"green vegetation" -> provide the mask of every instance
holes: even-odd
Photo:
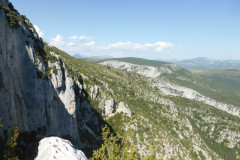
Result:
[[[116,60],[129,63],[140,65],[146,65],[156,67],[160,67],[166,64],[171,64],[171,63],[159,61],[153,60],[148,60],[140,58],[131,57],[127,57],[125,58],[121,58],[107,59],[110,60]]]
[[[8,145],[4,154],[3,159],[10,160],[17,160],[19,159],[15,152],[15,148],[17,144],[17,140],[19,133],[18,134],[18,129],[16,126],[14,129],[10,129],[11,135],[13,136],[11,136],[9,145]]]
[[[53,66],[53,72],[56,76],[57,72],[56,66]]]
[[[19,159],[15,152],[15,148],[17,144],[17,140],[19,133],[18,134],[18,129],[16,126],[15,128],[11,128],[9,129],[11,133],[10,141],[8,145],[6,145],[7,137],[4,138],[6,139],[2,139],[1,137],[0,142],[1,146],[0,147],[1,148],[0,153],[0,159],[5,160],[17,160]],[[3,126],[1,123],[2,118],[1,120],[0,118],[0,128],[4,127]]]
[[[103,143],[100,149],[93,151],[93,157],[89,159],[94,160],[109,160],[107,159],[116,160],[136,160],[140,159],[147,160],[157,160],[153,154],[153,152],[151,151],[149,151],[149,155],[142,158],[138,155],[136,147],[133,144],[129,143],[129,140],[132,139],[133,133],[134,132],[130,132],[126,133],[121,139],[118,135],[114,135],[112,134],[107,126],[106,126],[102,129],[102,133]]]
[[[220,102],[235,105],[236,107],[240,107],[240,71],[238,70],[191,70],[192,73],[188,72],[185,70],[186,71],[177,72],[171,75],[167,75],[163,78],[173,83],[190,88],[191,88],[208,97],[212,98]]]
[[[128,72],[97,64],[77,59],[54,47],[47,46],[49,50],[59,55],[66,66],[70,76],[76,80],[80,80],[87,93],[90,93],[90,88],[95,85],[99,86],[100,90],[98,98],[92,101],[90,97],[87,97],[95,110],[102,114],[103,99],[107,100],[111,98],[115,99],[117,104],[123,102],[128,105],[131,110],[133,117],[131,118],[120,114],[116,114],[112,117],[102,116],[120,137],[124,137],[126,128],[133,129],[133,135],[132,139],[133,145],[142,148],[151,148],[150,144],[154,145],[152,152],[161,155],[166,155],[170,153],[161,146],[170,146],[175,150],[180,150],[184,153],[182,155],[177,152],[171,158],[178,158],[201,159],[206,158],[202,151],[196,151],[193,146],[196,145],[206,152],[213,159],[223,159],[234,160],[239,151],[239,146],[236,141],[233,148],[229,147],[230,142],[226,137],[221,140],[221,136],[228,128],[228,132],[233,134],[239,131],[240,125],[240,119],[205,104],[191,100],[179,97],[165,96],[161,94],[157,88],[152,86],[152,82],[145,77],[133,72]],[[193,81],[204,79],[200,75],[196,75],[183,69],[172,75],[163,75],[163,79],[178,83],[186,81],[186,86],[199,86]],[[162,99],[166,101],[170,101],[174,105],[168,105],[164,103],[160,103]],[[209,89],[206,82],[202,88],[207,87],[207,91]],[[213,126],[214,130],[212,131]]]
[[[237,155],[236,160],[240,160],[240,156],[238,156]]]
[[[45,61],[50,61],[52,63],[56,62],[58,59],[56,57],[49,54],[48,53],[46,57],[45,55]]]
[[[9,7],[3,6],[4,5],[0,4],[0,9],[4,9],[5,12],[9,23],[10,25],[10,27],[15,27],[16,29],[19,25],[19,21],[23,20],[22,19],[22,18],[17,12],[14,8],[12,4],[11,3],[7,4],[9,5]]]
[[[11,2],[8,2],[8,7],[3,5],[0,2],[0,10],[3,9],[5,13],[10,26],[10,27],[14,28],[18,28],[20,26],[20,22],[22,22],[26,28],[28,28],[30,32],[30,35],[34,40],[36,44],[41,43],[43,44],[43,42],[41,38],[39,36],[36,40],[36,36],[34,39],[34,32],[33,34],[34,27],[30,22],[26,16],[24,15],[20,15],[16,9],[14,7]],[[26,39],[26,44],[29,45],[29,41],[27,40]]]
[[[46,72],[45,73],[47,78],[50,79],[52,78],[51,69],[51,68],[47,66]]]
[[[45,43],[45,47],[43,48],[39,46],[37,47],[35,47],[35,52],[39,60],[43,61],[47,67],[46,70],[45,74],[48,79],[51,79],[52,77],[52,71],[53,73],[53,74],[57,74],[57,71],[56,66],[51,67],[50,68],[49,63],[54,63],[58,61],[57,57],[51,54],[54,50],[51,46],[50,48],[45,42],[44,45]],[[42,72],[38,71],[37,73],[37,77],[40,78],[42,78]]]
[[[9,8],[0,4],[0,9],[3,9],[11,27],[18,27],[20,21],[31,30],[28,36],[33,38],[35,46],[34,50],[39,60],[43,61],[46,65],[46,77],[50,79],[52,75],[57,73],[56,67],[49,67],[49,62],[53,63],[59,60],[50,53],[53,52],[58,54],[64,63],[69,73],[67,76],[71,76],[75,81],[79,81],[83,87],[84,93],[93,107],[115,131],[117,135],[110,133],[109,128],[103,127],[103,143],[100,149],[94,151],[93,155],[93,159],[140,159],[139,151],[150,154],[144,159],[154,159],[153,155],[169,155],[172,159],[176,158],[183,159],[206,159],[204,152],[213,159],[221,159],[234,160],[239,153],[240,145],[237,137],[239,132],[240,124],[240,118],[231,115],[212,107],[199,102],[179,97],[165,96],[155,87],[152,86],[152,81],[145,77],[133,72],[128,72],[97,64],[88,62],[75,58],[56,48],[48,45],[42,42],[41,38],[34,38],[34,34],[32,30],[33,26],[25,16],[20,16],[13,6],[9,2]],[[238,70],[228,70],[194,71],[194,73],[182,69],[170,75],[166,74],[162,75],[161,79],[167,81],[194,89],[204,95],[220,101],[238,106],[240,106],[240,74]],[[118,105],[120,101],[128,105],[132,113],[133,117],[128,117],[119,113],[111,117],[102,115],[102,108],[105,101],[111,98],[115,99]],[[5,146],[6,139],[0,141],[5,148],[0,151],[3,154],[2,159],[18,159],[14,151],[17,144],[16,141],[18,137],[18,128],[10,129],[11,135],[10,144]],[[157,67],[161,67],[169,63],[130,57],[126,58],[110,59],[141,65],[145,65]],[[96,100],[91,100],[90,93],[90,88],[96,85],[100,88],[100,92]],[[37,72],[37,78],[43,78],[43,72]],[[84,135],[84,138],[91,139],[91,135]],[[131,129],[130,137],[125,134]],[[31,41],[26,40],[26,45],[29,46]]]

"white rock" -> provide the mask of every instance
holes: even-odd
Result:
[[[99,64],[105,65],[116,68],[123,70],[129,71],[133,71],[137,73],[145,76],[149,78],[155,78],[159,76],[164,73],[170,74],[174,73],[172,72],[180,69],[180,67],[178,65],[174,64],[165,64],[161,67],[156,67],[144,65],[138,65],[125,62],[114,60],[110,60],[102,62]]]
[[[240,117],[240,108],[238,107],[236,107],[230,104],[226,104],[215,100],[200,94],[200,93],[192,89],[180,86],[170,83],[162,81],[159,81],[155,84],[161,92],[166,95],[178,96],[183,97],[189,99],[198,101],[214,107],[221,110],[233,115]]]
[[[77,142],[79,146],[87,145],[90,147],[95,144],[88,143],[87,141],[81,141],[79,131],[84,130],[87,128],[89,133],[97,133],[101,128],[95,113],[91,110],[91,106],[85,99],[83,94],[81,94],[82,87],[80,83],[77,84],[68,74],[68,72],[63,62],[61,61],[59,56],[52,52],[50,54],[58,59],[53,63],[49,62],[47,64],[41,60],[37,54],[40,52],[39,48],[44,47],[39,43],[35,44],[36,39],[31,35],[29,29],[23,25],[16,28],[11,28],[4,12],[1,8],[0,13],[0,115],[3,119],[2,122],[5,128],[9,127],[18,126],[20,132],[25,132],[38,131],[45,136],[54,135],[67,135]],[[51,70],[52,76],[49,80],[46,76],[47,65]],[[7,0],[0,0],[0,4],[7,2]],[[86,124],[86,122],[91,122],[91,126]],[[0,130],[0,135],[4,133]],[[33,31],[35,36],[36,33],[34,29]]]
[[[80,150],[75,149],[73,145],[67,140],[57,137],[49,137],[41,140],[38,147],[38,154],[35,160],[87,160],[87,159],[84,153]]]
[[[116,104],[114,99],[110,99],[110,100],[105,101],[105,104],[103,108],[103,112],[105,115],[109,115],[115,113],[116,111]]]
[[[126,105],[122,102],[121,101],[117,107],[116,113],[122,113],[130,117],[132,117],[132,115],[131,111],[128,107],[127,105]]]
[[[132,117],[132,115],[131,111],[128,106],[129,105],[126,105],[122,102],[121,101],[117,107],[115,100],[113,99],[109,99],[111,100],[108,100],[104,102],[103,113],[105,115],[108,117],[111,117],[118,113],[119,113],[129,116],[127,117]]]
[[[90,90],[91,94],[90,92],[91,100],[95,100],[97,97],[99,93],[99,87],[95,85],[96,86],[92,86]]]

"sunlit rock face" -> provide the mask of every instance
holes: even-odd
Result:
[[[80,150],[75,149],[73,145],[67,140],[57,137],[49,137],[42,139],[39,143],[38,150],[38,154],[35,160],[87,160],[87,159],[83,152]]]
[[[132,117],[132,115],[131,111],[126,103],[125,105],[124,102],[121,102],[117,105],[114,99],[109,99],[111,100],[106,100],[104,103],[103,110],[103,114],[107,116],[107,117],[111,117],[118,113],[125,115],[129,117]]]
[[[103,62],[102,62],[99,64],[105,65],[116,68],[123,70],[129,71],[133,71],[137,73],[145,76],[149,78],[154,78],[158,77],[162,74],[166,73],[167,74],[171,74],[175,71],[180,69],[180,67],[178,65],[174,64],[165,64],[164,66],[160,67],[156,67],[144,65],[140,65],[134,64],[129,63],[115,60],[108,60]]]
[[[161,92],[166,95],[178,96],[193,100],[194,100],[205,103],[205,104],[209,105],[226,112],[233,115],[240,117],[240,108],[232,105],[231,104],[227,104],[220,102],[217,101],[211,98],[207,97],[192,89],[186,87],[180,86],[162,81],[161,82],[160,80],[156,82],[155,86],[158,87]]]

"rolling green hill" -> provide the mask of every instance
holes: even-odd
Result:
[[[170,63],[161,61],[151,60],[144,59],[140,58],[132,57],[123,57],[125,58],[120,58],[106,59],[109,60],[114,60],[130,63],[140,65],[144,65],[156,67],[160,67],[166,64],[172,64]],[[98,61],[98,63],[105,61],[107,60],[101,60],[103,61]]]
[[[218,69],[220,70],[191,70],[190,69],[191,73],[185,71],[179,73],[177,72],[171,75],[167,75],[167,79],[176,84],[194,89],[204,95],[225,103],[232,104],[238,107],[240,107],[240,71],[238,70],[224,70]]]

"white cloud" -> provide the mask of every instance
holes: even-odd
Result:
[[[63,37],[62,36],[58,34],[54,39],[56,41],[62,41]]]
[[[70,47],[76,45],[76,43],[72,42],[68,42],[67,45],[68,46]]]
[[[155,42],[157,43],[148,44],[150,43],[143,45],[147,48],[151,48],[155,50],[157,52],[161,52],[164,48],[168,48],[173,46],[174,45],[168,42]]]
[[[146,51],[157,52],[161,52],[164,48],[168,48],[174,46],[170,43],[166,42],[161,42],[149,43],[143,44],[128,42],[120,42],[112,44],[111,44],[106,47],[102,48],[105,49],[109,49],[122,50],[126,50],[134,52],[142,52]]]
[[[165,49],[167,49],[173,47],[173,44],[166,42],[158,41],[154,43],[147,43],[143,44],[130,42],[121,42],[113,43],[108,45],[102,46],[97,45],[95,41],[91,40],[88,39],[88,41],[84,43],[80,42],[76,42],[87,38],[86,36],[73,36],[68,39],[69,40],[64,40],[62,36],[59,34],[54,38],[50,39],[50,44],[55,46],[65,51],[70,54],[80,53],[81,55],[96,56],[106,55],[111,56],[117,57],[132,56],[147,58],[155,57],[159,57]]]
[[[44,35],[44,34],[37,25],[34,25],[34,27],[39,36],[39,37],[43,37]]]
[[[111,44],[104,48],[107,49],[112,49],[127,50],[132,50],[130,51],[138,50],[142,50],[143,48],[143,46],[139,44],[130,42],[116,42],[118,43]]]
[[[68,39],[75,41],[88,41],[92,39],[88,37],[87,37],[83,35],[84,36],[79,36],[73,35],[75,36],[72,36]]]
[[[69,44],[63,41],[63,38],[59,33],[55,38],[51,38],[50,43],[50,45],[52,45],[60,48],[64,46],[69,46],[66,44]]]
[[[91,47],[95,46],[95,41],[90,41],[87,43],[83,44],[83,46],[86,46]]]

